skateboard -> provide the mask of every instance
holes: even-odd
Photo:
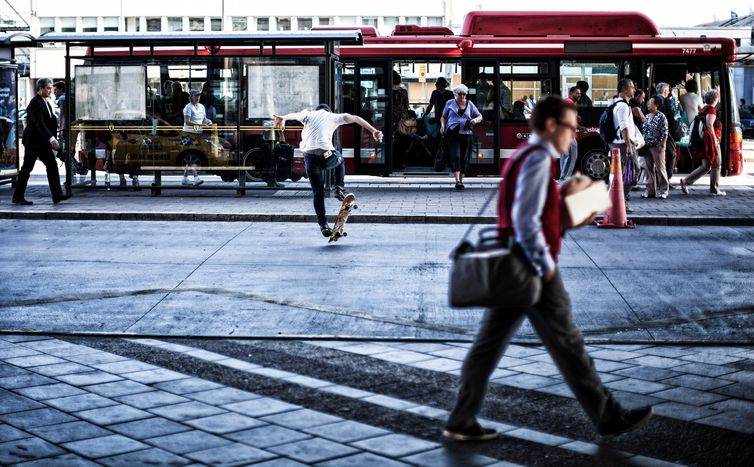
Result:
[[[345,229],[345,225],[350,215],[352,208],[355,208],[356,198],[352,192],[345,195],[345,196],[338,214],[337,219],[328,243],[337,241],[342,237],[348,236],[344,229]]]

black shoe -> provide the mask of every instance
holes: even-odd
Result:
[[[601,422],[598,428],[599,433],[603,439],[609,439],[619,435],[625,433],[638,429],[647,423],[653,413],[653,408],[650,406],[628,410],[618,409],[617,415],[613,416],[605,422]]]
[[[337,186],[334,190],[334,197],[341,202],[344,201],[346,195],[345,191],[341,188]]]
[[[23,199],[18,200],[16,199],[12,199],[12,203],[14,204],[23,205],[33,205],[33,202],[22,198]]]
[[[460,191],[464,189],[464,185],[461,183],[456,183],[455,185],[455,189],[458,191]]]
[[[329,237],[332,235],[332,231],[328,224],[326,222],[325,224],[320,226],[321,231],[323,236],[325,237]]]
[[[62,201],[67,200],[71,198],[71,195],[69,194],[61,194],[60,196],[53,200],[53,203],[56,204],[60,203]]]
[[[446,438],[455,441],[464,442],[483,441],[496,439],[499,435],[496,429],[483,428],[479,423],[476,423],[467,429],[458,429],[447,427],[443,430],[442,435]]]

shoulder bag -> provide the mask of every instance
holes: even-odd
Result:
[[[539,301],[542,289],[542,280],[534,271],[520,245],[515,244],[512,238],[505,238],[498,227],[483,228],[479,231],[479,242],[475,245],[466,240],[475,224],[471,224],[467,230],[460,244],[456,247],[451,255],[452,261],[449,284],[449,304],[454,307],[518,308],[531,306]],[[497,193],[493,192],[479,211],[480,216]]]

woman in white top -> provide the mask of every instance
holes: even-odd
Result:
[[[693,79],[686,81],[685,86],[686,93],[680,97],[680,102],[682,107],[686,113],[689,127],[690,127],[699,111],[703,106],[703,100],[698,94],[698,83]]]
[[[211,125],[212,121],[206,118],[206,110],[203,104],[199,103],[201,93],[198,91],[191,91],[190,96],[190,103],[183,108],[184,122],[183,131],[188,133],[201,134],[203,125]]]

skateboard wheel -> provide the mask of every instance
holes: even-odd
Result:
[[[347,232],[343,232],[342,236],[344,237],[348,235]]]

